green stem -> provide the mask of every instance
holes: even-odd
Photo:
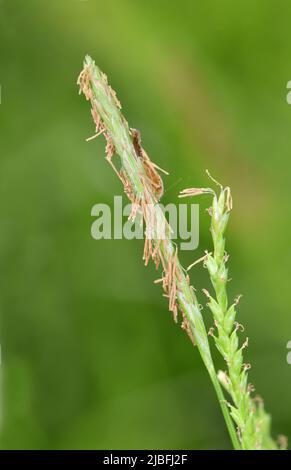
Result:
[[[229,413],[228,407],[223,393],[216,374],[214,374],[214,375],[211,379],[217,395],[221,408],[226,424],[232,443],[235,450],[241,450],[241,446],[238,439],[237,434],[235,430],[233,425],[233,421]]]

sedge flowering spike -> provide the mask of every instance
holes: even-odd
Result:
[[[80,90],[91,104],[91,112],[95,126],[95,133],[92,139],[103,133],[106,140],[106,158],[123,184],[124,191],[132,203],[132,212],[130,217],[133,221],[139,211],[145,220],[145,239],[143,259],[146,265],[151,258],[157,267],[162,266],[162,277],[156,282],[162,284],[165,296],[169,299],[169,308],[176,322],[181,321],[181,325],[188,335],[192,342],[196,344],[214,386],[233,445],[236,450],[241,448],[230,413],[225,400],[221,386],[214,368],[209,345],[208,337],[198,302],[187,273],[182,267],[179,261],[177,248],[171,240],[171,229],[158,202],[163,192],[163,182],[158,172],[159,168],[152,162],[142,147],[139,132],[129,126],[121,112],[121,106],[115,93],[109,85],[106,76],[95,64],[91,58],[87,56],[84,63],[84,67],[78,79]],[[164,237],[160,238],[157,234],[162,226],[164,230]]]
[[[212,192],[213,201],[209,213],[211,217],[211,233],[213,244],[213,251],[203,257],[204,265],[208,271],[214,291],[213,296],[205,289],[203,290],[208,300],[207,304],[213,316],[215,327],[211,328],[210,333],[218,350],[225,360],[227,371],[218,371],[218,379],[231,398],[231,403],[228,404],[232,418],[236,424],[238,436],[243,450],[268,449],[277,449],[286,447],[286,441],[281,439],[281,445],[277,445],[270,435],[270,417],[264,410],[263,400],[259,397],[252,397],[254,387],[248,381],[248,371],[251,365],[244,362],[243,351],[248,344],[248,338],[241,344],[239,337],[239,333],[244,331],[244,327],[236,321],[236,309],[240,296],[229,306],[227,291],[228,271],[226,265],[228,258],[225,249],[225,232],[232,207],[231,191],[228,187],[224,188],[214,180],[220,186],[219,195],[213,191],[191,188],[183,191],[182,195],[194,195]]]

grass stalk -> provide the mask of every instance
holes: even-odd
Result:
[[[228,404],[232,418],[236,424],[241,445],[243,450],[276,450],[286,447],[286,441],[281,435],[281,443],[280,447],[272,438],[270,432],[270,416],[265,412],[263,401],[259,396],[252,398],[253,386],[248,380],[248,372],[251,366],[243,361],[243,350],[248,346],[248,337],[241,346],[239,339],[239,332],[244,332],[244,327],[236,321],[236,308],[239,301],[239,297],[229,306],[227,291],[228,271],[226,265],[228,258],[225,249],[225,232],[232,207],[232,199],[229,187],[224,188],[214,180],[220,189],[218,195],[211,188],[190,188],[181,192],[180,197],[191,196],[207,193],[212,195],[213,201],[209,213],[211,217],[211,233],[213,244],[213,253],[206,252],[204,259],[204,265],[208,271],[214,291],[213,296],[204,288],[204,292],[208,299],[208,306],[212,313],[215,326],[211,331],[216,347],[225,360],[227,368],[225,372],[219,370],[218,377],[221,383],[231,398],[231,403]]]
[[[144,218],[146,227],[145,234],[144,260],[146,265],[152,258],[157,268],[160,264],[162,268],[162,278],[157,281],[162,283],[164,294],[169,298],[169,309],[173,314],[174,320],[178,322],[178,312],[182,318],[182,328],[186,331],[192,342],[196,344],[215,389],[230,436],[233,445],[236,450],[241,448],[229,410],[224,397],[223,392],[214,367],[210,351],[208,337],[197,299],[193,288],[190,284],[189,277],[179,262],[177,248],[170,238],[171,228],[168,224],[161,208],[157,203],[162,193],[163,185],[156,166],[149,158],[141,146],[140,138],[134,129],[129,128],[128,124],[121,112],[121,106],[114,92],[108,84],[107,78],[95,64],[91,58],[87,56],[84,63],[84,68],[79,77],[78,82],[80,89],[91,103],[91,111],[96,127],[96,133],[94,137],[103,134],[107,140],[106,151],[106,158],[118,176],[124,186],[124,190],[132,203],[131,219],[136,216],[137,210],[141,212]],[[166,236],[162,239],[157,237],[162,226]],[[113,161],[113,155],[118,155],[120,160],[117,166]]]

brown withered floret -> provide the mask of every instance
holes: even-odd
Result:
[[[142,161],[143,166],[148,179],[152,187],[154,195],[157,201],[159,201],[163,194],[164,190],[163,182],[157,170],[159,170],[167,174],[169,174],[163,170],[154,163],[151,160],[148,155],[143,148],[141,144],[141,136],[140,132],[136,129],[131,128],[130,130],[131,132],[133,143],[137,155]]]

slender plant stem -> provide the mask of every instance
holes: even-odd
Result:
[[[248,337],[240,347],[238,332],[244,331],[244,327],[236,321],[236,307],[238,299],[229,307],[227,291],[228,271],[226,265],[228,257],[225,251],[225,239],[224,234],[232,207],[230,189],[221,187],[219,197],[214,193],[212,207],[210,211],[211,217],[211,232],[213,243],[213,254],[208,253],[205,261],[215,293],[213,298],[206,290],[205,292],[209,300],[208,305],[214,317],[217,334],[212,333],[217,348],[224,358],[227,365],[227,372],[220,372],[218,376],[221,382],[231,397],[233,403],[229,405],[233,419],[238,427],[242,448],[246,450],[261,449],[277,449],[278,447],[271,437],[270,432],[270,417],[265,413],[262,399],[254,400],[251,395],[255,388],[248,381],[247,372],[251,365],[243,362],[243,350],[248,344]]]
[[[136,145],[135,133],[129,127],[120,110],[121,106],[107,81],[107,77],[103,74],[90,57],[86,56],[84,68],[79,77],[78,82],[80,89],[91,103],[93,118],[96,125],[96,135],[103,133],[107,141],[106,152],[108,161],[112,166],[123,183],[125,191],[132,203],[133,208],[132,219],[138,210],[142,213],[146,224],[146,235],[144,257],[146,265],[150,257],[157,265],[162,264],[163,276],[161,280],[165,292],[169,299],[169,308],[173,313],[175,321],[179,310],[183,318],[182,326],[186,331],[191,339],[197,346],[215,389],[226,423],[234,449],[240,449],[241,447],[214,367],[209,346],[208,338],[198,302],[188,276],[178,260],[177,248],[170,238],[171,229],[166,220],[163,212],[157,201],[160,193],[161,183],[155,170],[156,166],[151,162],[143,150]],[[118,169],[112,161],[112,157],[116,154],[120,156],[120,163]],[[165,230],[165,237],[161,239],[157,235],[161,227]]]
[[[239,296],[230,307],[227,293],[228,271],[226,265],[228,257],[225,251],[225,232],[232,207],[231,189],[220,186],[220,191],[218,195],[211,188],[190,188],[181,192],[180,197],[189,196],[195,196],[205,193],[212,194],[213,202],[209,211],[211,218],[211,232],[213,243],[213,253],[206,252],[204,259],[204,264],[208,271],[214,292],[213,296],[204,288],[204,292],[208,299],[208,306],[213,315],[215,326],[211,331],[216,347],[225,360],[227,367],[227,371],[218,373],[218,378],[230,396],[232,401],[229,405],[231,415],[238,428],[239,439],[243,450],[263,450],[279,448],[271,436],[270,429],[270,416],[265,412],[262,399],[258,396],[254,399],[251,395],[254,390],[253,385],[248,382],[248,370],[251,365],[243,362],[243,350],[248,344],[248,338],[240,345],[238,332],[244,331],[244,327],[236,321],[236,307],[239,300]],[[281,448],[286,447],[286,440],[281,438]]]

